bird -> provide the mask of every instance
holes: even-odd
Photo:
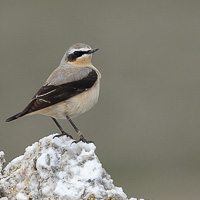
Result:
[[[98,69],[93,66],[92,61],[92,54],[99,50],[98,48],[92,49],[89,45],[82,43],[76,43],[71,46],[65,53],[61,60],[60,64],[50,75],[47,79],[45,83],[38,91],[33,97],[28,105],[20,112],[12,116],[5,121],[8,122],[15,120],[21,117],[30,115],[39,114],[51,117],[61,132],[62,133],[54,136],[55,137],[60,137],[65,135],[73,139],[71,135],[64,131],[60,124],[58,123],[57,119],[67,119],[73,127],[77,133],[80,139],[73,141],[77,143],[81,141],[87,143],[92,142],[86,140],[82,133],[74,123],[72,119],[84,113],[89,110],[97,103],[99,95],[101,74]]]

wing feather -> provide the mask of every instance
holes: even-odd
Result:
[[[98,76],[96,72],[92,69],[91,69],[89,73],[84,77],[78,80],[61,84],[62,85],[45,85],[42,87],[40,89],[34,96],[31,101],[25,109],[21,112],[7,119],[7,121],[10,121],[16,119],[25,115],[33,112],[53,105],[62,101],[66,100],[87,90],[93,86],[97,80]]]

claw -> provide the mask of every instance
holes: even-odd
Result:
[[[75,143],[77,144],[78,143],[82,141],[83,142],[88,144],[91,143],[96,144],[92,141],[88,141],[82,136],[84,135],[81,135],[79,140],[73,141],[72,144]]]
[[[66,136],[72,139],[74,138],[69,134],[63,131],[62,133],[54,136],[53,139],[57,137]]]

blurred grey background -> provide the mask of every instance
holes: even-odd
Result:
[[[200,67],[200,1],[192,0],[156,1],[152,0],[100,1],[87,0],[83,1],[52,0],[40,1],[20,1],[0,0],[0,101],[1,110],[0,121],[0,150],[5,151],[7,162],[24,153],[24,149],[41,138],[59,131],[49,117],[39,116],[24,117],[11,123],[4,123],[5,119],[22,110],[45,81],[48,76],[58,65],[64,53],[71,44],[78,42],[83,42],[101,50],[93,55],[93,64],[102,72],[101,88],[99,102],[93,109],[73,120],[84,134],[87,139],[95,141],[97,148],[96,152],[104,167],[114,180],[115,185],[122,186],[125,193],[129,196],[151,199],[173,200],[199,200],[200,196]],[[76,134],[67,121],[60,121],[64,128],[76,138]]]

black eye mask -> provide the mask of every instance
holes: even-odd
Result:
[[[86,51],[76,51],[69,55],[68,54],[67,60],[71,62],[74,61],[79,57],[80,57],[85,54],[89,54],[90,52],[90,50]]]

